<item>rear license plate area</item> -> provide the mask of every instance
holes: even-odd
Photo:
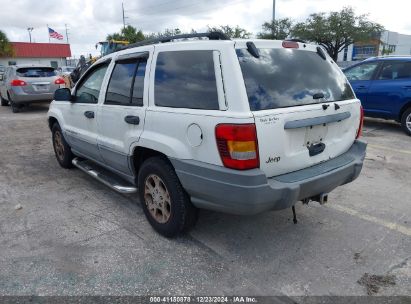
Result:
[[[305,137],[305,141],[303,145],[307,147],[321,143],[323,143],[326,137],[328,131],[328,127],[326,123],[321,125],[317,125],[308,127],[306,127]]]

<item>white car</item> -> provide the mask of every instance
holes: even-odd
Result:
[[[362,168],[367,144],[359,140],[362,126],[362,108],[347,80],[336,64],[320,47],[296,41],[242,40],[230,40],[220,33],[177,36],[139,43],[100,59],[86,72],[72,90],[60,89],[56,93],[48,114],[56,157],[62,167],[69,168],[73,164],[119,192],[126,193],[138,192],[145,213],[152,226],[160,233],[168,237],[175,236],[194,225],[198,209],[207,209],[236,214],[250,214],[293,207],[299,201],[306,203],[311,200],[325,203],[330,190],[356,179]],[[210,40],[196,38],[209,36]]]

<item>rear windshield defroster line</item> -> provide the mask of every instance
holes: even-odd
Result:
[[[347,100],[356,98],[346,78],[337,65],[329,60],[325,60],[315,52],[305,50],[287,49],[259,49],[260,58],[256,58],[249,53],[246,49],[238,49],[237,52],[244,79],[251,111],[255,111],[280,108],[313,104],[317,103]],[[318,96],[323,96],[323,98],[318,98]]]

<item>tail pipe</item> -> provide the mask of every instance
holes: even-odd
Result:
[[[327,203],[328,201],[328,193],[323,193],[321,194],[316,196],[311,199],[312,201],[316,201],[317,202],[321,205],[323,205]]]

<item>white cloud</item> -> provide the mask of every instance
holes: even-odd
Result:
[[[35,27],[32,36],[36,42],[48,42],[48,34],[46,24],[65,36],[65,24],[69,25],[69,36],[73,54],[77,56],[90,53],[96,54],[95,45],[98,41],[104,40],[107,34],[118,31],[122,27],[121,0],[72,0],[63,2],[48,0],[37,1],[23,0],[14,0],[11,6],[9,0],[0,0],[0,29],[6,32],[11,41],[28,41],[27,27]],[[126,10],[127,22],[146,32],[160,31],[166,28],[179,28],[185,31],[193,29],[203,30],[209,25],[239,25],[255,33],[260,32],[262,23],[271,19],[272,11],[272,0],[171,0],[153,0],[149,1],[137,0],[124,0]],[[363,0],[346,0],[340,1],[318,0],[276,0],[276,14],[277,18],[289,17],[298,20],[303,20],[311,13],[324,11],[339,10],[345,6],[352,6],[358,14],[369,14],[369,18],[384,25],[387,29],[411,35],[411,21],[409,21],[409,13],[411,6],[411,2],[406,0],[377,1]]]

